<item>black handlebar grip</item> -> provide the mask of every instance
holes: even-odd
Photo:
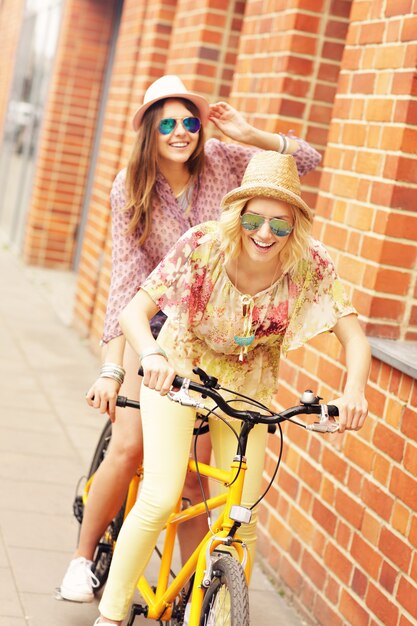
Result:
[[[123,408],[127,407],[126,406],[127,401],[127,397],[125,396],[117,396],[116,402],[116,406]]]
[[[176,388],[180,388],[182,385],[184,378],[180,376],[176,375],[173,381],[172,386],[172,387]],[[138,371],[138,375],[141,376],[144,374],[142,366],[140,366]]]

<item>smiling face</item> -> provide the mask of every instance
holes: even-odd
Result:
[[[259,215],[266,218],[263,224],[256,230],[246,230],[241,226],[242,245],[241,256],[247,262],[261,263],[275,265],[280,254],[291,235],[283,236],[277,236],[273,234],[269,225],[269,219],[274,218],[278,218],[286,221],[293,226],[294,218],[293,208],[286,202],[272,198],[262,197],[256,197],[251,199],[246,203],[243,214],[248,213]]]
[[[157,131],[158,137],[158,161],[160,165],[176,163],[183,164],[187,162],[197,147],[199,136],[199,132],[193,133],[187,131],[179,120],[170,134],[164,135]],[[161,119],[168,118],[174,118],[178,120],[195,115],[185,105],[182,101],[171,99],[165,102],[160,112],[158,123]]]

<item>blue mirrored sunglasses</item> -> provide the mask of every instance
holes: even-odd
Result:
[[[289,235],[293,231],[293,226],[286,220],[278,218],[274,218],[268,219],[261,215],[249,213],[245,213],[240,216],[241,225],[245,230],[252,231],[258,230],[263,225],[265,221],[268,221],[271,232],[278,237],[284,237]]]
[[[177,118],[163,118],[159,123],[159,132],[163,135],[167,135],[173,132],[177,124],[177,122],[181,122],[186,131],[192,133],[196,133],[200,130],[201,126],[201,122],[198,117],[190,116],[191,117]]]

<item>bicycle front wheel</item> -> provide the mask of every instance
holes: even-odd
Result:
[[[240,563],[232,556],[220,557],[214,564],[213,569],[213,577],[209,587],[206,592],[204,597],[200,621],[200,626],[249,626],[249,600],[248,589],[244,572]]]

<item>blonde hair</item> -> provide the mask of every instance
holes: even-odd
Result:
[[[127,198],[126,203],[122,210],[133,212],[127,228],[127,234],[133,234],[139,227],[142,231],[138,240],[139,246],[144,243],[150,234],[152,223],[152,204],[156,196],[155,189],[158,167],[157,163],[158,155],[158,143],[155,136],[157,132],[160,111],[168,98],[158,101],[147,110],[140,125],[128,164],[125,187]],[[195,150],[186,164],[190,175],[198,176],[204,167],[204,131],[202,127],[199,132],[198,142]],[[186,108],[195,116],[199,116],[199,110],[192,102],[184,98],[175,98],[183,103]]]
[[[290,204],[294,219],[294,229],[288,237],[286,244],[280,253],[280,258],[283,273],[287,273],[294,274],[301,260],[305,258],[309,245],[309,240],[312,224],[302,209]],[[221,241],[220,248],[225,257],[225,262],[237,257],[242,249],[242,235],[240,217],[244,211],[245,206],[250,198],[244,198],[231,203],[224,209],[220,217],[219,224],[221,236]]]

